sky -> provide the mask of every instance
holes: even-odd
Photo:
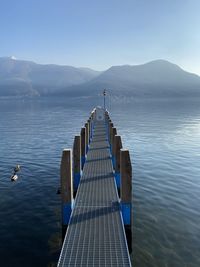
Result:
[[[44,64],[50,63],[80,67],[89,67],[98,70],[104,70],[114,65],[121,65],[128,64],[132,65],[139,64],[158,59],[164,59],[177,64],[186,70],[200,75],[200,0],[0,0],[0,56],[14,56],[18,59],[29,60]]]

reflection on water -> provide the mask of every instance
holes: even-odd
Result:
[[[125,147],[131,148],[131,155],[133,163],[134,179],[133,183],[134,187],[133,197],[134,209],[133,246],[135,266],[200,266],[200,227],[199,223],[200,215],[200,182],[199,177],[200,169],[199,165],[200,159],[200,137],[199,132],[200,114],[200,110],[198,106],[189,106],[175,105],[164,103],[162,107],[154,105],[146,106],[141,105],[133,107],[130,111],[130,116],[126,116],[125,112],[121,108],[113,114],[114,121],[117,121],[119,131],[122,135]],[[125,118],[122,120],[118,119],[121,117]]]
[[[118,134],[122,135],[123,146],[130,149],[133,166],[133,203],[134,207],[133,216],[133,252],[132,259],[134,266],[142,267],[191,266],[195,267],[200,266],[200,204],[200,182],[199,178],[200,168],[200,109],[197,102],[190,104],[186,102],[174,102],[169,103],[165,101],[155,102],[134,101],[131,105],[111,105],[111,116],[118,130]],[[81,127],[87,118],[92,105],[84,106],[76,105],[62,101],[46,102],[41,100],[24,102],[20,101],[9,103],[5,101],[0,103],[0,145],[1,149],[0,160],[0,250],[1,266],[55,266],[59,255],[60,243],[60,198],[56,193],[59,182],[59,169],[61,152],[63,148],[72,147],[73,138],[75,134],[79,133]],[[19,180],[15,183],[10,183],[11,168],[17,164],[22,165]]]

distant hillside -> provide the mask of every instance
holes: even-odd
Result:
[[[97,95],[103,88],[107,88],[112,95],[122,96],[149,97],[175,97],[196,96],[200,96],[200,78],[199,76],[185,71],[178,66],[167,61],[161,60],[157,60],[142,65],[128,66],[130,65],[118,66],[113,66],[90,81],[86,83],[66,88],[57,93],[65,95]]]
[[[0,96],[11,96],[24,95],[31,96],[48,95],[52,93],[56,93],[57,90],[62,88],[87,82],[95,77],[101,73],[87,68],[77,68],[69,66],[47,65],[37,64],[33,62],[20,60],[16,60],[12,58],[8,57],[4,57],[0,59]]]
[[[111,95],[127,97],[193,97],[200,96],[200,76],[185,71],[176,65],[164,60],[157,60],[145,64],[132,66],[128,65],[120,66],[114,66],[103,72],[96,71],[86,68],[77,68],[69,66],[47,65],[43,65],[28,61],[18,60],[6,57],[7,58],[0,58],[0,96],[41,96],[45,95],[50,96],[74,97],[85,96],[97,96],[105,87]]]

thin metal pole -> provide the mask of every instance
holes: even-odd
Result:
[[[105,88],[103,92],[104,100],[104,112],[106,109],[106,104],[105,99],[106,101],[105,97],[106,99],[106,91]]]

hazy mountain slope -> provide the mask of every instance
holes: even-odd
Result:
[[[118,66],[114,66],[103,72],[96,71],[86,68],[75,68],[70,66],[46,65],[38,64],[29,61],[15,60],[11,58],[0,58],[0,96],[37,96],[41,95],[66,96],[96,96],[100,94],[105,87],[111,95],[133,97],[177,97],[200,96],[200,76],[185,71],[178,66],[167,61],[161,60],[154,61],[141,65],[129,66],[131,65]]]
[[[32,69],[29,75],[29,77],[31,80],[34,88],[37,88],[40,93],[44,91],[44,89],[52,88],[49,92],[53,91],[57,88],[61,88],[61,87],[74,85],[84,83],[90,80],[96,76],[98,72],[90,72],[87,70],[72,67],[68,66],[46,65],[38,65]],[[47,92],[48,94],[48,89]]]
[[[200,82],[200,77],[196,75],[187,72],[183,70],[178,66],[167,61],[161,60],[157,60],[141,65],[131,66],[127,65],[123,66],[116,66],[112,67],[98,77],[97,76],[96,81],[111,81],[116,79],[116,77],[118,81],[124,81],[132,83],[151,83],[158,84],[162,83],[167,84],[198,83]]]
[[[188,96],[200,96],[200,76],[187,72],[183,70],[178,66],[167,61],[161,60],[157,60],[141,65],[131,66],[127,65],[123,66],[114,66],[109,69],[101,74],[97,77],[87,83],[76,86],[69,87],[62,90],[59,94],[76,95],[96,95],[106,87],[112,95],[113,94],[120,96],[139,96],[137,97],[145,96],[156,97],[181,96],[179,97]]]
[[[97,76],[100,72],[95,71],[85,68],[77,68],[69,66],[47,65],[37,64],[33,62],[20,60],[13,60],[15,59],[4,57],[6,58],[0,58],[0,95],[24,95],[25,90],[26,91],[25,95],[29,95],[30,91],[30,95],[49,94],[61,88],[79,84],[84,83],[92,79]]]

